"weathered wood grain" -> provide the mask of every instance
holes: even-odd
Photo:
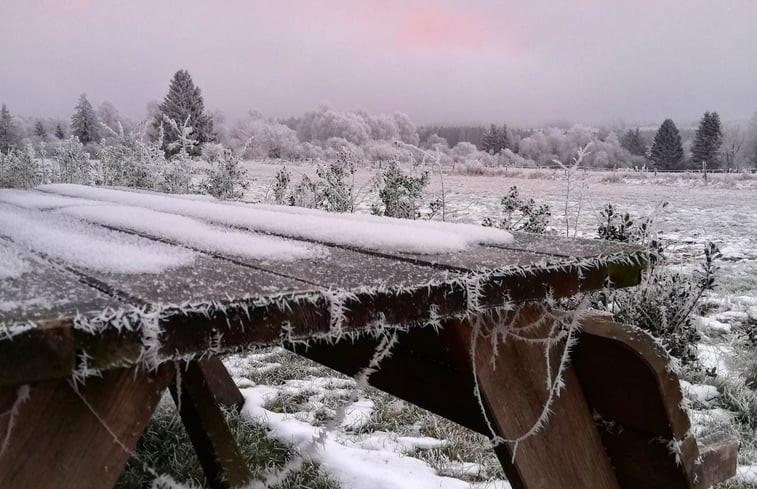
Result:
[[[77,396],[68,380],[64,379],[31,384],[30,400],[20,405],[5,451],[0,457],[0,488],[65,489],[109,489],[114,485],[168,384],[173,376],[173,368],[167,367],[152,373],[139,372],[132,369],[122,369],[105,372],[102,378],[90,378],[85,385],[77,387],[94,412]],[[2,387],[0,391],[0,410],[4,411],[12,406],[16,398],[16,388]],[[4,439],[7,434],[9,416],[0,418],[0,439]],[[98,417],[109,427],[103,426]]]

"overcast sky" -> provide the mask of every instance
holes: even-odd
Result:
[[[221,109],[233,118],[255,108],[272,117],[296,115],[324,103],[339,109],[364,109],[374,112],[406,111],[416,122],[466,123],[495,121],[527,126],[552,121],[656,123],[669,116],[682,123],[698,119],[705,110],[717,110],[725,120],[746,119],[757,110],[757,0],[461,0],[457,1],[375,0],[263,0],[125,0],[0,0],[0,102],[6,103],[13,113],[34,116],[69,116],[80,93],[85,91],[95,105],[107,99],[131,117],[144,117],[147,102],[164,97],[172,73],[185,67],[202,89],[207,109]]]

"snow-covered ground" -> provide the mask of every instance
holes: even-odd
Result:
[[[667,253],[673,266],[689,272],[701,259],[705,242],[714,242],[722,251],[716,291],[706,296],[707,312],[696,320],[704,339],[699,349],[703,364],[717,374],[714,381],[682,383],[697,435],[728,428],[736,412],[721,407],[719,400],[730,394],[728,380],[743,374],[751,354],[736,340],[745,327],[757,328],[757,187],[753,180],[735,175],[718,175],[706,184],[700,177],[641,177],[637,175],[577,173],[571,176],[570,194],[564,173],[550,171],[521,171],[503,175],[470,176],[450,174],[443,177],[447,212],[455,220],[479,224],[485,216],[498,216],[500,200],[511,186],[517,186],[522,197],[551,205],[553,226],[559,233],[566,233],[566,202],[569,235],[595,237],[601,209],[610,202],[620,210],[641,218],[658,212],[656,222],[668,245]],[[329,440],[307,454],[346,488],[373,488],[478,487],[476,480],[489,480],[487,487],[507,487],[507,483],[492,476],[486,462],[478,463],[469,459],[451,460],[447,453],[438,463],[423,453],[443,446],[448,441],[421,437],[423,430],[405,426],[402,433],[365,430],[374,426],[375,408],[370,399],[362,398],[350,408],[344,422],[334,428]],[[314,378],[303,372],[300,379],[267,386],[265,376],[256,374],[254,382],[238,363],[232,367],[245,389],[248,403],[244,413],[267,424],[272,436],[292,447],[300,447],[318,433],[318,420],[336,413],[324,400],[350,385],[335,388],[333,383],[345,380]],[[272,179],[280,165],[247,162],[246,167],[253,182],[244,200],[267,203]],[[754,432],[751,439],[743,441],[737,478],[745,488],[757,483],[757,457]],[[267,407],[274,400],[298,390],[310,400],[293,413],[274,412]],[[377,170],[360,168],[355,175],[355,186],[363,196]],[[314,167],[287,165],[297,183],[300,174],[314,175]],[[430,196],[440,196],[443,178],[435,174],[428,190]],[[359,201],[359,212],[368,212],[372,196]],[[262,372],[274,370],[281,364],[263,362],[258,365]],[[661,202],[669,202],[666,210],[658,211]],[[391,472],[380,468],[391,462]]]

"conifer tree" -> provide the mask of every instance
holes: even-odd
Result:
[[[493,123],[489,130],[485,132],[481,139],[480,146],[481,150],[491,154],[498,154],[506,148],[509,147],[509,139],[507,125],[503,126],[502,130],[499,130]]]
[[[38,120],[35,124],[34,128],[34,132],[36,136],[40,138],[44,142],[47,138],[47,132],[42,121]]]
[[[646,146],[640,132],[640,128],[633,130],[629,129],[623,136],[620,141],[622,146],[632,154],[638,156],[646,156]]]
[[[204,104],[200,88],[195,85],[187,70],[178,70],[171,81],[168,93],[159,107],[152,125],[158,135],[162,126],[164,137],[164,149],[169,153],[174,153],[178,151],[175,144],[181,137],[176,127],[181,128],[186,121],[192,129],[191,137],[196,143],[188,152],[193,155],[199,155],[200,147],[203,143],[214,141],[213,124],[212,117],[205,113]],[[177,125],[166,124],[166,118],[173,120]]]
[[[72,135],[76,136],[82,144],[97,143],[101,140],[99,128],[99,121],[96,113],[94,109],[84,93],[80,97],[71,120],[71,125]]]
[[[662,124],[656,134],[651,148],[650,157],[655,164],[657,168],[664,170],[671,170],[682,169],[683,165],[683,149],[680,134],[674,122],[670,119],[666,119]]]
[[[4,103],[0,109],[0,153],[6,153],[17,145],[17,137],[16,128],[13,122],[10,112]]]
[[[715,112],[705,112],[703,117],[696,132],[694,143],[692,147],[692,165],[699,167],[704,162],[708,168],[720,167],[720,149],[723,139],[719,115]]]
[[[56,125],[55,133],[55,137],[60,140],[64,139],[65,137],[65,132],[62,127],[60,123]]]

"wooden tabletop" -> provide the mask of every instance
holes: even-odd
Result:
[[[515,302],[563,296],[600,288],[609,283],[619,287],[637,284],[645,261],[645,251],[638,247],[607,242],[561,238],[547,235],[515,234],[512,240],[494,230],[480,238],[473,227],[420,224],[418,237],[413,222],[196,199],[143,192],[55,184],[28,191],[0,190],[0,386],[66,376],[78,368],[103,369],[143,362],[152,367],[167,360],[228,352],[246,346],[415,325],[435,324],[441,319],[485,311]],[[260,237],[287,241],[283,256],[268,256],[265,245],[249,252],[242,245]],[[93,241],[74,234],[94,233]],[[429,239],[431,252],[424,252],[424,239]],[[192,233],[183,223],[192,219]],[[142,249],[147,264],[141,267]],[[74,231],[62,237],[61,229]]]

